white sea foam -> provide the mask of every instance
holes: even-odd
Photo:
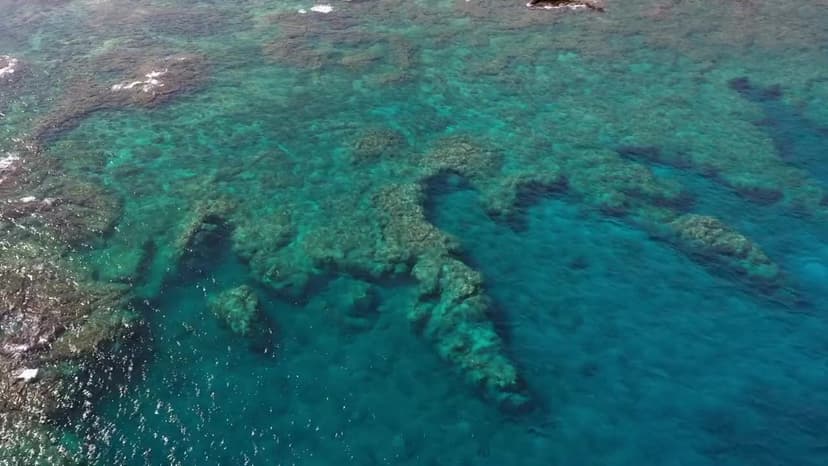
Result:
[[[18,59],[7,55],[0,55],[0,62],[5,61],[6,65],[0,69],[0,78],[2,78],[14,74],[17,68],[18,63],[19,63]]]
[[[157,71],[153,71],[144,75],[147,79],[142,81],[124,82],[116,84],[111,87],[112,91],[130,90],[140,85],[143,92],[149,92],[157,88],[164,86],[164,83],[158,79],[156,79],[166,74],[168,69]]]
[[[330,5],[325,4],[321,4],[319,5],[315,5],[309,9],[311,11],[325,14],[330,13],[333,11],[333,7]]]
[[[577,10],[584,9],[588,8],[587,4],[576,3],[576,4],[561,5],[555,6],[551,5],[535,6],[531,3],[527,3],[526,5],[528,8],[537,9],[553,10],[558,9],[564,9]]]
[[[0,159],[0,171],[5,170],[11,167],[15,161],[19,160],[21,158],[15,154],[7,154],[4,158]]]
[[[29,382],[37,378],[40,369],[35,368],[33,369],[23,369],[15,378],[24,382]]]

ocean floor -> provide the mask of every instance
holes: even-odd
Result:
[[[828,159],[828,2],[637,0],[535,5],[503,0],[204,1],[177,0],[0,2],[0,109],[0,393],[0,464],[179,465],[717,465],[828,465]]]

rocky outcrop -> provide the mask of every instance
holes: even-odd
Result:
[[[118,203],[114,198],[94,184],[64,173],[56,161],[41,154],[36,145],[14,140],[0,160],[0,452],[0,463],[9,451],[28,464],[71,464],[71,454],[59,445],[61,436],[49,423],[78,406],[82,399],[106,384],[96,378],[97,370],[107,359],[102,357],[114,344],[125,340],[139,328],[136,316],[130,311],[126,287],[90,282],[63,257],[67,251],[107,231],[118,216]]]
[[[227,218],[236,205],[228,199],[218,199],[216,200],[206,200],[198,202],[189,215],[173,245],[173,261],[179,263],[179,269],[194,271],[198,269],[201,264],[208,262],[221,252],[222,243],[230,239],[231,226]]]

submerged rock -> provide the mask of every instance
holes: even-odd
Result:
[[[194,272],[198,272],[200,268],[214,260],[224,246],[223,241],[229,241],[231,227],[227,217],[234,207],[234,203],[226,199],[201,201],[195,206],[177,237],[173,246],[174,260],[179,263],[179,269]]]
[[[64,259],[66,252],[80,243],[109,229],[119,213],[117,201],[99,187],[65,173],[56,159],[44,156],[36,145],[15,139],[10,151],[0,158],[0,463],[5,460],[7,452],[17,452],[17,458],[30,462],[13,464],[61,464],[71,456],[61,449],[51,422],[67,411],[77,408],[84,399],[106,386],[97,370],[108,363],[100,356],[131,336],[139,326],[135,315],[129,309],[126,287],[93,282]]]
[[[558,169],[550,169],[539,173],[501,176],[489,183],[485,183],[479,186],[487,213],[494,218],[504,220],[514,219],[517,214],[521,214],[523,209],[543,197],[552,193],[559,193],[565,191],[567,184],[567,180]]]
[[[262,310],[257,296],[251,286],[243,285],[223,292],[210,301],[209,306],[214,315],[220,319],[232,332],[249,340],[252,346],[258,349],[265,349],[270,343],[272,336],[272,330],[267,318]]]
[[[326,312],[332,320],[339,323],[342,327],[351,331],[364,331],[370,329],[374,324],[379,315],[378,311],[379,299],[373,286],[366,282],[351,277],[343,276],[331,281],[324,292],[310,301],[309,305],[316,308],[321,312]]]

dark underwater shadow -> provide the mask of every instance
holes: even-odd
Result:
[[[824,186],[828,185],[828,127],[818,125],[806,117],[801,110],[783,101],[784,92],[781,85],[775,84],[764,87],[755,84],[747,77],[734,78],[728,82],[729,87],[746,99],[759,105],[767,117],[754,123],[771,137],[779,157],[791,164],[809,172]]]

